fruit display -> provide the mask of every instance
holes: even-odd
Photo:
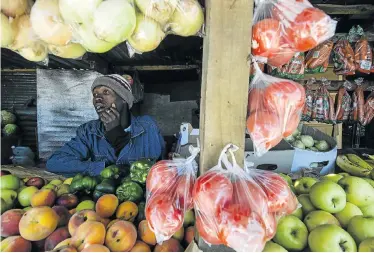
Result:
[[[4,31],[1,46],[13,50],[28,60],[36,62],[47,62],[49,53],[64,58],[80,59],[86,52],[105,53],[121,43],[126,42],[130,54],[148,52],[157,48],[161,42],[168,34],[172,34],[185,37],[198,35],[204,23],[204,14],[202,8],[197,0],[161,0],[157,1],[149,0],[138,0],[134,1],[122,0],[98,0],[90,1],[68,0],[38,0],[34,2],[26,0],[19,0],[15,1],[6,1],[1,7],[2,31]]]
[[[285,140],[294,147],[300,149],[318,152],[326,152],[331,150],[331,148],[327,141],[323,140],[316,140],[310,135],[309,135],[304,134],[303,136],[298,128],[291,134],[283,139]]]
[[[95,186],[92,178],[81,175],[63,181],[56,179],[49,182],[41,177],[37,177],[21,179],[16,176],[4,172],[0,178],[1,182],[1,234],[2,239],[1,251],[13,252],[22,251],[49,251],[60,252],[64,251],[77,252],[91,252],[95,251],[104,252],[114,251],[119,252],[142,252],[161,251],[178,252],[183,251],[194,238],[194,213],[192,209],[186,212],[184,221],[181,226],[172,237],[161,244],[157,243],[155,233],[148,227],[148,222],[145,218],[144,201],[138,204],[131,201],[121,201],[115,194],[115,186],[112,194],[103,193],[96,201],[91,201],[91,195],[99,184]],[[102,181],[113,179],[118,176],[118,171],[116,175],[105,172],[109,176]],[[132,171],[137,175],[142,175],[144,168],[139,168],[140,172]],[[72,188],[74,192],[69,188],[75,182],[79,182]],[[116,167],[112,165],[109,169]],[[141,199],[145,200],[143,195]]]

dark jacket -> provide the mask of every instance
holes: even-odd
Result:
[[[86,123],[78,127],[76,137],[72,139],[52,155],[47,162],[47,170],[54,173],[66,176],[72,176],[78,173],[87,173],[91,175],[97,175],[107,166],[112,164],[123,165],[128,165],[142,158],[149,158],[157,160],[162,154],[165,147],[165,143],[155,122],[150,116],[141,116],[139,117],[131,116],[131,138],[128,144],[122,149],[117,157],[114,149],[107,140],[104,135],[105,133],[104,126],[100,120],[94,120]]]

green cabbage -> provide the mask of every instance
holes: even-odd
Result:
[[[1,125],[14,124],[16,120],[16,116],[10,112],[3,110],[1,112]]]
[[[319,150],[315,147],[314,146],[309,148],[312,152],[313,151],[318,152]]]
[[[294,136],[292,135],[289,136],[283,139],[286,141],[290,143],[294,142],[295,140]]]
[[[301,134],[299,130],[297,129],[291,134],[295,137]]]
[[[324,140],[320,140],[322,141],[317,142],[317,144],[315,144],[315,147],[320,151],[328,151],[330,148],[329,144]]]
[[[297,140],[293,143],[294,147],[296,147],[301,149],[305,149],[305,146],[303,142],[299,140]]]
[[[300,140],[301,138],[301,140],[305,146],[306,147],[312,147],[314,145],[314,141],[312,137],[313,136],[305,135],[301,135]]]
[[[3,131],[4,135],[6,136],[10,136],[15,135],[18,131],[18,126],[14,124],[8,124],[4,126]]]

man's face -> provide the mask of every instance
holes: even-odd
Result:
[[[122,99],[111,89],[105,86],[99,86],[94,89],[93,94],[93,104],[95,108],[95,109],[98,113],[104,109],[108,109],[114,104],[116,105],[116,109],[120,112],[122,111],[125,106],[126,102]]]

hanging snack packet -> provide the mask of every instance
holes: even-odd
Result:
[[[147,196],[145,210],[145,214],[149,227],[155,234],[157,242],[160,243],[171,238],[183,225],[184,217],[185,212],[193,208],[192,192],[193,186],[196,180],[197,169],[198,167],[195,159],[199,152],[199,148],[194,148],[190,147],[191,156],[186,159],[170,160],[165,160],[158,162],[151,168],[146,181],[146,188]]]
[[[355,49],[355,58],[356,70],[357,70],[362,73],[369,74],[371,73],[371,67],[373,58],[372,51],[371,47],[361,27],[357,26],[359,27],[357,31],[361,34],[361,38],[356,42]]]
[[[289,62],[279,68],[268,65],[268,68],[271,75],[285,78],[294,80],[298,79],[302,79],[304,76],[304,58],[305,54],[303,53],[297,52],[292,58]]]
[[[326,78],[323,78],[322,81],[321,85],[318,90],[317,93],[316,97],[314,101],[313,110],[315,111],[313,119],[319,121],[324,121],[329,120],[330,105],[329,94],[327,87],[330,83]]]
[[[339,88],[336,100],[336,109],[335,113],[336,117],[336,120],[340,121],[349,119],[349,117],[351,109],[351,104],[352,100],[351,97],[347,91],[347,89],[351,89],[352,85],[349,81],[345,81],[342,87]]]
[[[298,125],[305,102],[305,91],[303,86],[293,81],[274,77],[267,75],[261,72],[255,62],[256,74],[250,83],[249,104],[249,115],[247,121],[247,129],[254,144],[256,155],[260,156],[279,143],[283,138],[288,136],[294,132]]]
[[[312,119],[313,105],[315,93],[312,89],[312,85],[316,82],[316,78],[312,78],[308,80],[305,86],[306,99],[302,114],[302,121],[309,121]]]
[[[333,50],[334,72],[339,75],[354,75],[356,67],[355,66],[354,52],[347,38],[343,38],[336,43],[333,49]]]
[[[329,40],[319,45],[315,48],[309,51],[306,56],[305,63],[305,69],[306,73],[322,73],[326,72],[329,62],[330,55],[333,47],[333,41]]]
[[[371,92],[366,101],[364,107],[364,120],[361,122],[360,123],[364,126],[368,125],[371,122],[374,117],[374,87],[370,87],[369,89]]]
[[[354,92],[356,94],[357,100],[357,120],[361,122],[364,122],[364,102],[365,104],[364,95],[364,89],[362,84],[363,84],[364,79],[362,78],[357,78],[355,81],[355,82],[357,86]]]

